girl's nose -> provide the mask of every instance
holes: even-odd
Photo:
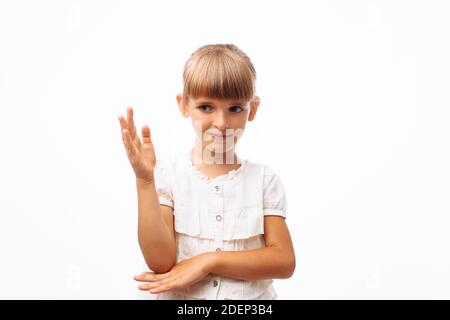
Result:
[[[226,117],[222,115],[219,115],[215,118],[214,123],[214,127],[215,127],[224,133],[226,129],[227,127],[228,129],[227,121]]]

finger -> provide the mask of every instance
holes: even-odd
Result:
[[[150,128],[146,125],[145,124],[142,128],[142,139],[144,144],[147,143],[152,143],[151,139],[151,135]]]
[[[149,289],[149,292],[153,294],[156,294],[168,291],[169,291],[173,288],[170,285],[166,284],[167,285],[163,285],[153,288]]]
[[[140,284],[138,287],[139,290],[147,291],[153,289],[154,289],[160,286],[162,284],[156,283],[147,283],[143,284]]]
[[[124,144],[128,154],[130,155],[128,156],[133,156],[136,152],[136,150],[134,144],[132,143],[129,131],[127,129],[123,129],[122,134]]]
[[[133,110],[131,106],[130,105],[127,109],[128,128],[128,129],[130,133],[131,138],[133,141],[136,135],[136,129],[133,118]]]
[[[121,132],[123,129],[127,129],[128,127],[127,123],[125,119],[122,115],[119,115],[118,117],[120,124],[121,128]]]
[[[124,145],[127,150],[127,152],[131,151],[128,149],[130,148],[127,132],[129,130],[125,129],[122,129],[122,138]]]
[[[137,281],[147,282],[150,281],[154,282],[155,281],[159,281],[163,279],[167,278],[171,275],[169,273],[161,274],[156,274],[151,272],[147,272],[142,274],[134,276],[134,279]]]
[[[155,272],[141,272],[143,273],[134,276],[134,279],[145,279],[143,278],[149,277],[153,275],[157,275],[156,274]]]
[[[151,274],[155,274],[156,276],[156,273],[151,271],[147,271],[145,272],[141,272],[143,273],[139,274],[139,276],[142,275]]]
[[[141,284],[137,287],[141,290],[149,290],[158,288],[158,289],[163,287],[167,289],[170,288],[175,288],[174,283],[175,285],[175,281],[174,279],[170,279],[166,278],[159,281],[148,283]]]

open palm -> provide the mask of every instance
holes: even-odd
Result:
[[[121,128],[123,141],[127,154],[128,158],[137,178],[147,181],[153,181],[154,170],[156,163],[156,158],[152,141],[151,140],[150,129],[146,124],[142,128],[142,143],[136,132],[136,128],[133,119],[133,111],[132,107],[128,107],[127,110],[127,120],[121,115],[118,116]]]

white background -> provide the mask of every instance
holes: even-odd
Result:
[[[287,221],[296,249],[297,267],[293,278],[274,281],[280,299],[389,299],[450,298],[449,214],[450,210],[450,3],[443,1],[150,1],[0,1],[0,147],[0,299],[135,299],[137,287],[131,276],[141,271],[142,258],[137,241],[137,205],[134,177],[123,146],[117,116],[130,104],[134,107],[138,129],[145,123],[151,127],[158,157],[191,148],[194,135],[190,120],[180,117],[174,96],[182,89],[182,69],[190,54],[201,45],[212,43],[234,43],[250,56],[258,73],[257,92],[262,102],[255,121],[249,123],[237,151],[241,157],[269,164],[283,179],[288,197]]]

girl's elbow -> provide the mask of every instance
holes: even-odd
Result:
[[[176,264],[176,257],[167,256],[163,259],[155,260],[151,260],[144,257],[145,258],[148,268],[151,269],[153,272],[158,273],[166,273],[170,271]]]
[[[291,277],[294,273],[296,266],[295,257],[284,262],[283,266],[282,267],[282,273],[280,278],[283,279],[287,279]]]
[[[149,268],[149,269],[158,274],[165,273],[169,272],[173,267],[173,264],[167,264],[169,263],[164,264],[158,263],[160,264],[153,264],[147,263],[147,265]]]

